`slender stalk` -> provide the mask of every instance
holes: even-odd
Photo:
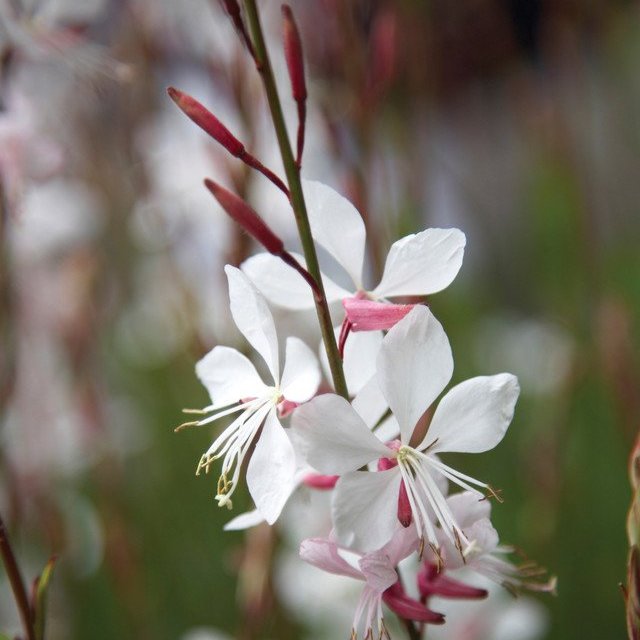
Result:
[[[12,549],[9,540],[5,525],[0,516],[0,551],[19,611],[26,636],[28,640],[35,640],[35,633],[33,623],[33,617],[24,583]]]
[[[270,61],[266,47],[255,0],[245,0],[244,4],[248,23],[252,35],[257,62],[257,68],[262,78],[290,191],[290,199],[303,249],[308,271],[316,282],[319,295],[314,295],[316,309],[332,375],[334,387],[337,393],[348,399],[348,392],[341,361],[338,350],[320,271],[317,255],[310,228],[298,167],[292,151]]]
[[[410,640],[421,640],[421,634],[416,628],[412,621],[406,619],[402,619],[408,634]]]

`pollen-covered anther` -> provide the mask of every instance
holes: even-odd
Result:
[[[495,489],[489,485],[486,485],[487,493],[481,500],[491,499],[495,499],[500,504],[504,503],[504,499],[501,495],[502,491],[501,489]]]
[[[174,428],[174,432],[176,433],[181,431],[189,427],[196,426],[200,425],[198,421],[190,421],[183,423]]]
[[[203,454],[201,457],[199,462],[197,466],[195,476],[199,476],[202,469],[208,474],[210,466],[214,461],[214,457],[208,454]]]
[[[445,565],[444,560],[442,556],[440,548],[433,544],[429,542],[429,547],[434,555],[436,563],[436,570],[438,574],[443,570]],[[424,549],[424,538],[421,541],[421,551],[419,555],[419,559],[422,560],[422,552]]]

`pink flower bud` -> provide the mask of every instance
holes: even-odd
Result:
[[[403,619],[432,624],[442,624],[446,621],[444,615],[433,611],[429,609],[423,604],[407,596],[399,582],[383,592],[383,600],[387,606],[399,616]]]
[[[481,599],[487,597],[488,592],[484,589],[474,587],[453,579],[445,575],[442,571],[438,569],[437,565],[429,562],[425,562],[417,578],[419,590],[421,597],[425,599],[432,596],[437,596],[455,599]]]
[[[209,179],[205,179],[205,185],[210,191],[228,215],[235,221],[270,252],[275,255],[281,255],[284,250],[283,242],[267,225],[260,217],[246,202],[236,195]]]
[[[244,146],[215,116],[200,103],[192,97],[170,86],[167,90],[169,95],[183,112],[196,124],[200,127],[233,155],[240,158],[245,154],[245,150]]]
[[[351,331],[388,330],[408,314],[415,305],[404,305],[385,303],[354,297],[342,299],[342,303],[351,326]]]
[[[324,475],[316,473],[308,473],[303,480],[303,484],[311,488],[322,490],[330,490],[334,488],[339,478],[337,475]]]

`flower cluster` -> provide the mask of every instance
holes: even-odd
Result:
[[[425,304],[397,305],[390,298],[434,293],[450,284],[461,266],[465,237],[458,229],[430,229],[398,240],[390,249],[381,283],[371,291],[364,290],[361,278],[364,255],[364,226],[358,213],[347,200],[324,184],[305,182],[305,193],[314,240],[328,251],[353,279],[353,291],[346,290],[324,277],[325,292],[331,301],[342,300],[345,311],[341,334],[343,346],[357,337],[344,330],[386,332],[379,340],[358,343],[363,348],[376,349],[376,353],[353,353],[353,364],[375,361],[371,378],[356,385],[359,392],[348,398],[332,393],[317,394],[321,383],[321,368],[313,350],[297,337],[287,337],[282,371],[275,322],[268,303],[297,310],[313,305],[312,292],[300,274],[269,253],[252,256],[238,268],[226,266],[231,312],[238,328],[265,364],[269,379],[265,382],[249,359],[234,349],[218,345],[196,365],[197,375],[211,396],[211,404],[201,410],[203,418],[180,426],[203,426],[228,416],[235,416],[203,454],[196,471],[217,469],[217,504],[230,507],[246,458],[246,483],[257,510],[234,519],[227,528],[241,528],[265,521],[272,525],[299,484],[333,490],[330,537],[303,540],[299,551],[302,559],[326,571],[365,582],[354,618],[352,637],[382,637],[388,634],[383,617],[382,602],[404,619],[424,624],[442,624],[445,617],[427,607],[429,597],[484,598],[486,591],[457,581],[449,573],[464,566],[515,591],[524,588],[551,590],[554,582],[535,581],[540,571],[532,564],[515,565],[506,557],[513,549],[501,546],[490,520],[490,498],[501,500],[497,491],[483,480],[469,476],[440,459],[447,452],[483,453],[500,443],[511,422],[519,392],[517,377],[507,373],[472,378],[454,386],[437,401],[451,380],[454,365],[451,346],[442,326]],[[409,596],[398,575],[398,563],[411,556],[417,557],[416,583],[419,597]],[[302,266],[304,258],[293,255]]]

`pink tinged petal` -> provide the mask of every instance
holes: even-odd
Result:
[[[363,580],[363,574],[348,563],[338,554],[338,547],[336,543],[326,539],[320,538],[310,538],[302,541],[299,552],[300,556],[302,560],[327,572],[335,574]]]
[[[417,577],[418,587],[421,597],[425,599],[434,596],[438,596],[453,599],[482,599],[488,596],[487,590],[471,586],[447,576],[436,564],[426,562]]]
[[[345,310],[347,319],[351,324],[351,331],[356,332],[376,330],[388,330],[408,314],[415,305],[400,305],[350,297],[342,299],[342,303]]]
[[[355,470],[373,460],[389,454],[389,449],[376,438],[352,407],[345,399],[333,394],[327,394],[316,397],[296,410],[292,418],[292,428],[297,450],[310,466],[324,474],[338,475]]]
[[[403,560],[416,551],[419,547],[419,541],[416,528],[412,526],[407,528],[397,528],[395,533],[390,541],[381,549],[389,558],[392,566],[396,566]]]
[[[428,229],[419,233],[407,236],[395,242],[392,246],[387,257],[382,280],[372,293],[377,297],[410,296],[426,295],[438,292],[445,288],[453,281],[461,267],[466,240],[464,234],[459,229]]]
[[[388,403],[400,426],[402,442],[407,444],[419,419],[441,392],[449,381],[453,371],[453,359],[448,339],[442,327],[427,307],[418,305],[403,319],[394,326],[384,338],[377,361],[378,383]]]
[[[366,237],[365,226],[361,216],[354,206],[345,198],[333,189],[319,182],[303,180],[302,184],[313,238],[329,252],[350,276],[358,289],[362,288],[361,281]]]
[[[332,517],[337,537],[346,546],[365,551],[379,549],[391,539],[396,529],[397,498],[401,479],[399,468],[397,467],[386,471],[368,472],[357,471],[342,476],[336,485],[332,502]]]
[[[352,402],[352,406],[367,425],[371,429],[376,426],[385,413],[388,407],[385,399],[381,392],[375,376],[373,376],[368,382],[364,384],[355,397]],[[385,440],[379,436],[376,430],[376,436],[385,443]]]
[[[303,477],[302,483],[306,486],[314,489],[323,490],[330,490],[334,488],[339,478],[337,475],[326,475],[314,473],[309,473]]]
[[[224,530],[229,531],[244,530],[265,522],[265,520],[261,513],[257,510],[253,510],[239,515],[228,522],[224,525]]]
[[[385,592],[382,597],[386,605],[395,613],[402,618],[418,622],[422,622],[430,624],[442,624],[446,621],[444,615],[430,610],[423,604],[405,595],[401,588],[392,587]]]
[[[358,562],[368,586],[380,593],[381,593],[397,582],[398,576],[387,555],[378,551],[365,554]]]
[[[501,441],[512,419],[516,402],[520,391],[517,378],[510,374],[505,373],[492,376],[472,378],[454,387],[443,397],[436,410],[425,438],[418,449],[424,448],[435,442],[429,452],[455,452],[478,453],[492,449]]]
[[[225,269],[229,283],[230,307],[235,324],[247,340],[262,357],[267,365],[276,384],[279,380],[279,363],[277,335],[272,315],[264,298],[247,277],[238,269],[226,264]]]
[[[263,383],[254,366],[245,356],[235,349],[223,346],[216,346],[196,364],[196,374],[209,393],[214,406],[218,407],[238,402],[244,397],[257,397],[263,395],[268,387]]]
[[[294,448],[272,409],[267,416],[263,428],[248,466],[246,478],[249,491],[258,510],[269,524],[273,524],[277,519],[296,485],[294,479],[296,468]]]
[[[310,287],[299,273],[284,263],[281,259],[267,253],[262,253],[251,257],[241,264],[241,269],[269,301],[274,304],[287,309],[296,310],[310,309],[314,307],[314,300]],[[328,302],[334,302],[352,294],[323,275],[323,282]],[[303,266],[307,265],[303,256],[292,252],[293,257]]]
[[[280,385],[281,392],[285,399],[299,403],[306,402],[317,392],[321,377],[319,363],[313,351],[301,340],[295,337],[288,337],[286,343],[286,349],[285,364]]]
[[[477,521],[484,518],[490,519],[491,509],[491,501],[484,499],[479,499],[477,492],[464,491],[459,493],[452,495],[447,498],[447,503],[455,520],[463,530],[470,526]]]

